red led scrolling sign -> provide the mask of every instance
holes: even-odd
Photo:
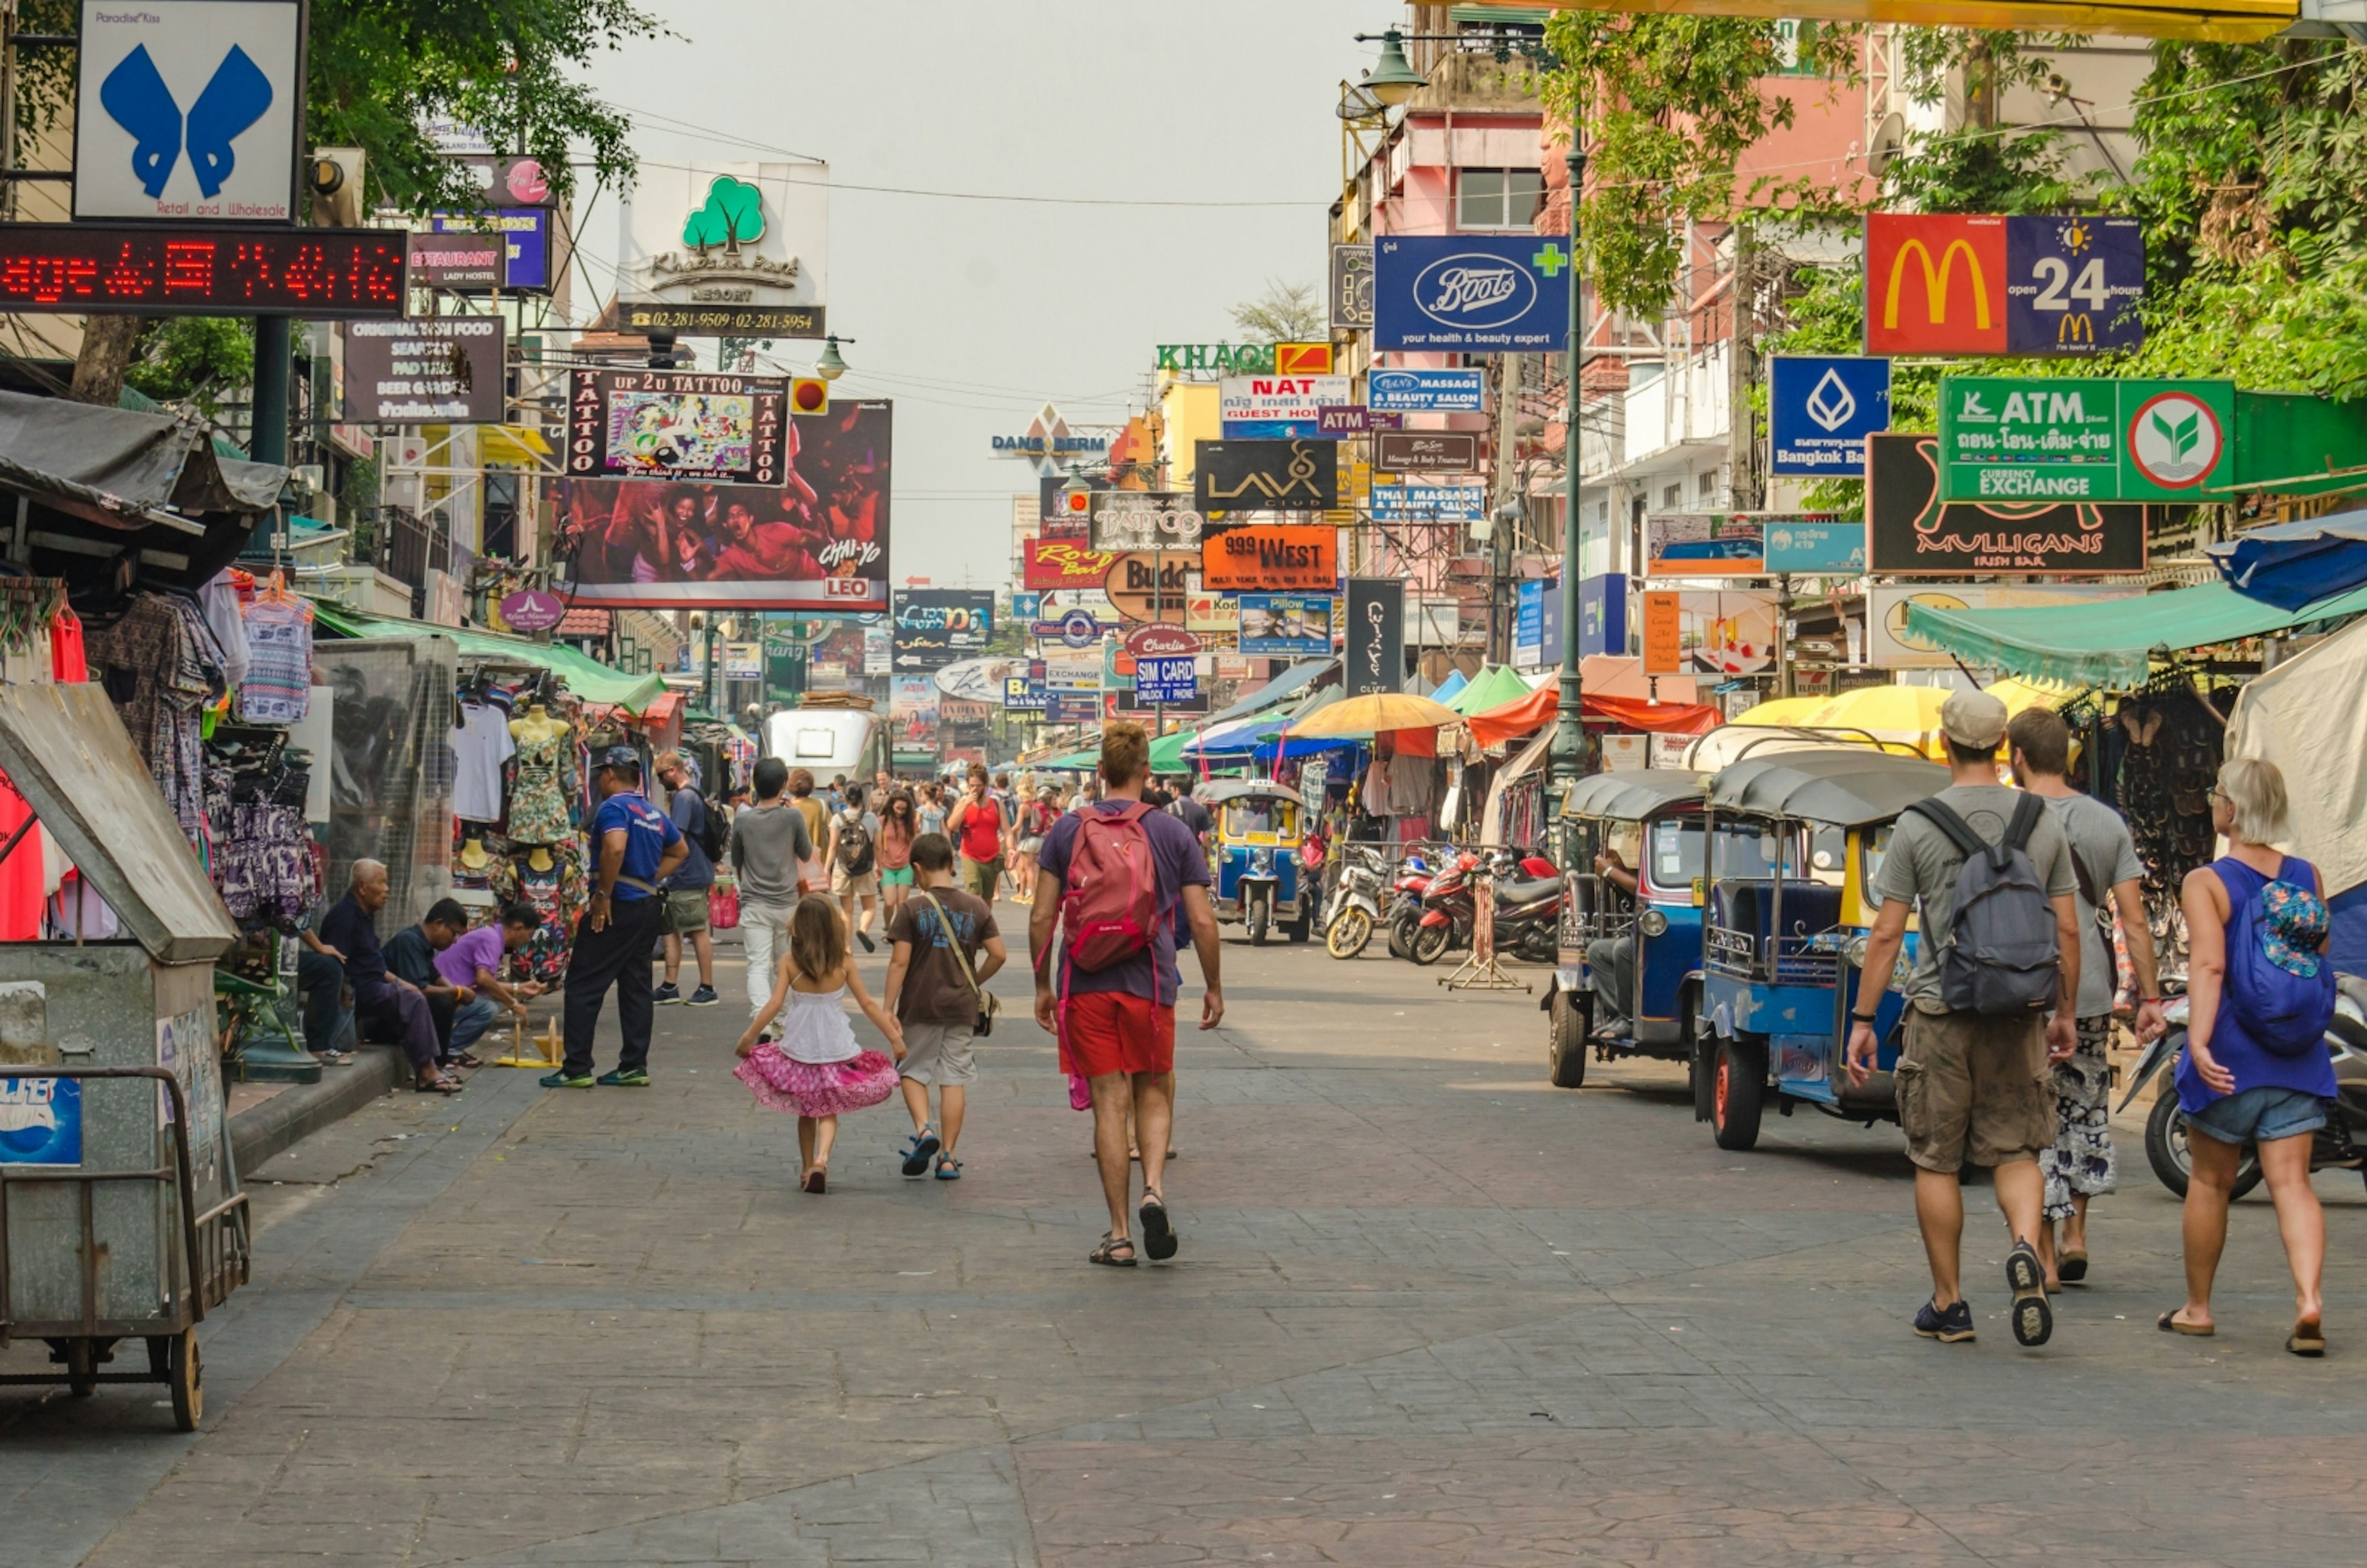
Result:
[[[163,228],[153,225],[0,225],[0,312],[130,311],[147,315],[293,315],[313,320],[400,318],[406,312],[408,234],[393,230]]]

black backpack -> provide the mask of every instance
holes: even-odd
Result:
[[[837,863],[850,877],[867,874],[874,867],[874,850],[872,837],[858,816],[851,818],[842,812],[834,820]]]
[[[1956,883],[1951,922],[1938,964],[1942,1003],[1950,1011],[1988,1016],[2021,1016],[2054,1008],[2059,997],[2060,959],[2054,907],[2027,852],[2028,840],[2047,808],[2037,796],[2025,794],[2019,798],[2003,840],[1993,846],[1978,837],[1956,812],[1934,797],[1906,807],[1937,827],[1965,857]],[[1926,931],[1924,941],[1936,940],[1939,934]]]
[[[692,836],[707,857],[710,866],[719,863],[724,856],[728,841],[723,826],[722,813],[717,804],[698,795],[694,795],[699,806],[699,816]]]

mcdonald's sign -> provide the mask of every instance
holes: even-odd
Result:
[[[2001,217],[1977,215],[1868,214],[1866,237],[1865,343],[1868,355],[1997,355],[2008,352],[2007,220]]]

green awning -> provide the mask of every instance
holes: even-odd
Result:
[[[470,654],[508,659],[543,668],[563,678],[570,691],[585,702],[607,705],[638,714],[665,691],[659,675],[629,675],[567,647],[474,628],[459,628],[406,619],[384,618],[364,615],[338,604],[314,601],[317,623],[345,638],[447,637],[456,642],[464,657]]]
[[[1906,631],[1912,637],[1937,645],[1976,668],[1996,668],[2030,679],[2128,691],[2145,683],[2155,652],[2172,652],[2277,632],[2295,626],[2367,612],[2367,587],[2292,614],[2243,595],[2221,582],[2115,600],[2082,601],[2050,606],[1984,610],[1942,610],[1910,600],[1907,605]]]
[[[1533,688],[1531,683],[1508,666],[1492,666],[1483,670],[1444,705],[1458,714],[1467,716],[1491,709],[1529,695]]]

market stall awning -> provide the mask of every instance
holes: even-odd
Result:
[[[2129,691],[2145,683],[2155,651],[2176,651],[2271,633],[2304,623],[2367,612],[2367,588],[2360,588],[2295,614],[2240,594],[2225,583],[2214,583],[2129,598],[1998,610],[1942,610],[1909,600],[1906,629],[1910,636],[1946,649],[1972,667],[1999,669],[2033,679]]]
[[[1698,735],[1716,728],[1722,720],[1716,708],[1704,705],[1660,703],[1581,693],[1581,711],[1583,719],[1640,732]],[[1558,691],[1548,685],[1502,705],[1470,716],[1467,723],[1475,742],[1484,749],[1553,724],[1558,712]]]
[[[1293,665],[1266,683],[1202,719],[1203,732],[1229,721],[1277,708],[1285,699],[1302,693],[1307,686],[1328,672],[1338,671],[1340,660],[1334,657],[1304,660]]]
[[[2243,596],[2294,612],[2337,594],[2367,586],[2367,511],[2355,510],[2309,520],[2253,529],[2233,540],[2205,547],[2225,581]]]
[[[1462,691],[1444,702],[1444,705],[1460,715],[1467,716],[1486,712],[1530,694],[1531,684],[1508,666],[1490,666],[1474,676]]]
[[[1455,695],[1464,690],[1468,683],[1468,679],[1459,669],[1452,671],[1430,694],[1433,700],[1444,704],[1451,704]]]
[[[416,621],[369,616],[334,604],[315,602],[317,623],[341,637],[358,638],[444,637],[454,640],[464,660],[471,655],[502,659],[549,671],[564,679],[570,691],[587,703],[600,704],[639,714],[659,698],[665,689],[661,676],[626,674],[569,648],[475,628],[459,628]]]

